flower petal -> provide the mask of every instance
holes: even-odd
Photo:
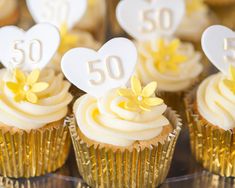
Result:
[[[14,96],[14,98],[15,102],[19,102],[23,101],[25,97],[24,93],[20,92],[18,93]]]
[[[150,83],[143,88],[142,92],[142,96],[145,97],[149,97],[153,95],[157,87],[157,82],[152,82]]]
[[[40,92],[48,88],[49,86],[49,84],[45,82],[39,82],[34,84],[33,83],[31,90],[32,92],[36,92],[34,93]]]
[[[169,45],[170,51],[171,53],[175,53],[175,52],[178,48],[180,45],[180,40],[179,39],[175,39],[172,41],[171,42]]]
[[[19,69],[15,69],[14,71],[14,75],[17,82],[18,83],[24,84],[26,80],[25,74],[21,71]]]
[[[152,111],[150,110],[148,105],[146,105],[142,102],[139,106],[142,110],[147,111]]]
[[[149,106],[157,106],[163,104],[163,100],[160,98],[155,97],[153,98],[146,98],[144,99],[144,103]]]
[[[40,70],[38,69],[34,70],[29,74],[29,76],[27,78],[27,84],[31,85],[35,83],[36,83],[39,78],[40,74]]]
[[[15,94],[19,92],[20,88],[18,84],[13,82],[7,82],[6,85],[14,94],[15,92]]]
[[[141,90],[142,90],[141,84],[139,80],[136,76],[132,76],[131,81],[131,85],[132,91],[133,91],[135,95],[140,95],[141,94]]]
[[[129,101],[125,103],[125,109],[133,111],[139,111],[139,109],[137,105],[135,105],[137,104],[131,101]]]
[[[235,81],[231,81],[231,80],[226,79],[223,81],[226,87],[228,87],[235,95]]]
[[[121,88],[122,89],[118,89],[118,93],[120,96],[127,97],[132,97],[133,96],[133,92],[129,89]]]
[[[27,92],[26,94],[26,98],[28,102],[33,103],[37,103],[38,99],[37,95],[32,92]]]

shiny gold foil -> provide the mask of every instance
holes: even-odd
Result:
[[[196,88],[186,96],[185,100],[186,110],[190,135],[191,150],[197,161],[202,164],[203,167],[211,172],[227,177],[235,177],[235,141],[234,130],[228,130],[226,131],[222,129],[207,122],[204,118],[199,115],[195,106],[195,102]]]
[[[28,132],[21,130],[16,131],[0,129],[0,174],[5,177],[15,177],[13,178],[26,177],[24,178],[39,176],[47,173],[52,172],[61,167],[65,162],[67,158],[69,152],[70,144],[70,139],[69,137],[68,126],[59,124],[55,126],[46,127]]]
[[[175,147],[175,145],[181,129],[181,121],[174,111],[168,109],[165,115],[170,121],[174,128],[167,138],[164,143],[156,143],[156,145],[152,145],[148,148],[142,149],[137,149],[135,148],[131,150],[125,149],[119,149],[114,151],[110,148],[89,145],[79,138],[77,125],[74,117],[68,117],[67,122],[69,128],[76,157],[76,159],[79,171],[85,181],[92,187],[156,187],[164,181],[168,173]]]

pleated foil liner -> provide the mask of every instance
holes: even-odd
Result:
[[[4,130],[0,127],[0,174],[5,177],[11,177],[16,178],[23,177],[25,178],[39,176],[56,170],[62,166],[65,162],[69,153],[70,143],[70,138],[68,128],[65,123],[64,125],[62,120],[61,123],[54,125],[41,128],[42,129],[33,130],[29,132],[23,131],[24,130],[14,132],[10,130]]]
[[[79,182],[77,183],[66,180],[66,177],[62,178],[60,176],[52,175],[53,176],[48,175],[48,176],[34,178],[26,179],[12,179],[4,177],[0,177],[0,187],[9,188],[65,188],[69,187],[84,188],[90,188],[83,182]]]
[[[91,145],[89,145],[79,138],[78,131],[78,127],[73,116],[67,118],[67,123],[68,123],[73,145],[75,152],[78,168],[81,175],[88,185],[92,187],[130,187],[155,187],[161,184],[165,179],[169,170],[177,139],[181,130],[181,120],[175,112],[170,109],[169,108],[165,114],[170,121],[174,128],[167,138],[164,143],[156,143],[156,145],[152,145],[148,148],[142,149],[137,149],[135,148],[131,150],[126,149],[113,151],[113,149]]]
[[[226,131],[222,129],[207,122],[204,118],[199,115],[195,106],[196,94],[196,88],[189,93],[188,93],[185,99],[185,103],[186,107],[188,123],[190,135],[190,139],[191,149],[193,154],[198,162],[206,169],[216,174],[227,177],[235,177],[235,141],[234,130],[228,130]]]

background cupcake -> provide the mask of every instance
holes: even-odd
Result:
[[[143,84],[146,84],[152,81],[158,81],[159,94],[164,100],[166,104],[178,110],[183,111],[181,103],[184,92],[191,88],[198,80],[200,75],[203,71],[203,67],[201,63],[201,56],[199,52],[195,51],[193,44],[181,42],[178,38],[174,37],[174,34],[180,24],[185,12],[185,2],[180,0],[174,2],[175,6],[172,5],[170,1],[162,1],[150,2],[138,1],[135,6],[134,10],[127,14],[129,6],[133,6],[133,0],[125,0],[120,2],[117,8],[117,18],[120,24],[129,34],[135,38],[137,48],[139,57],[136,70],[136,74]],[[154,14],[165,15],[167,16],[158,17],[159,20],[153,19]],[[141,12],[146,16],[140,17],[138,12]],[[165,13],[164,10],[168,10]],[[170,19],[174,17],[176,19]],[[152,23],[152,28],[151,26],[150,22]]]
[[[68,129],[64,123],[64,119],[67,115],[69,111],[68,105],[72,100],[72,96],[68,91],[70,87],[70,83],[64,80],[62,74],[56,74],[54,70],[50,69],[43,69],[59,46],[60,38],[58,30],[54,26],[47,24],[38,24],[26,32],[16,27],[4,27],[0,29],[0,52],[0,56],[1,62],[8,68],[0,70],[0,90],[1,96],[0,101],[1,105],[0,110],[0,140],[1,144],[0,149],[0,174],[4,176],[17,178],[22,177],[28,178],[29,177],[39,176],[56,170],[64,164],[69,152],[70,143]],[[12,50],[12,44],[15,44],[15,37],[23,43],[27,44],[33,41],[35,45],[42,45],[41,48],[36,48],[32,49],[32,54],[24,53],[28,49],[28,45],[21,45],[21,56],[26,58],[16,58],[15,50]],[[41,58],[35,58],[34,54],[39,54]],[[32,33],[36,33],[34,36]],[[34,60],[34,63],[30,62]]]
[[[232,31],[222,26],[213,26],[208,28],[203,35],[202,42],[203,49],[208,57],[217,68],[222,71],[209,77],[202,82],[199,87],[188,94],[185,100],[188,116],[191,144],[192,151],[197,161],[203,165],[203,167],[214,173],[227,177],[231,176],[235,176],[234,170],[235,166],[234,149],[234,125],[235,121],[234,116],[234,104],[235,98],[234,94],[235,92],[234,88],[235,82],[235,67],[225,58],[229,58],[222,48],[229,32],[233,35]],[[216,36],[218,40],[211,40]],[[214,49],[218,53],[214,54]]]

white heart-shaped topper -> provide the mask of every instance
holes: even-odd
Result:
[[[185,12],[185,4],[184,0],[123,0],[119,2],[117,7],[116,12],[117,19],[122,28],[130,35],[137,40],[151,40],[159,37],[172,35],[175,32],[183,17]]]
[[[36,23],[44,23],[44,22],[52,24],[60,28],[62,24],[66,23],[69,29],[71,29],[82,17],[86,11],[87,5],[87,0],[27,0],[27,5],[30,12],[32,16]]]
[[[25,71],[31,71],[35,69],[41,69],[47,65],[50,61],[56,52],[59,46],[60,42],[60,34],[57,28],[50,24],[37,24],[30,29],[26,32],[23,30],[15,26],[8,26],[0,28],[0,60],[6,68],[10,69],[15,67],[19,67],[21,69]]]
[[[205,30],[202,36],[202,47],[204,52],[208,58],[214,65],[217,68],[226,75],[227,75],[229,71],[229,67],[231,64],[235,65],[235,33],[230,29],[224,26],[218,25],[213,25],[215,26],[211,26]]]
[[[61,64],[63,72],[67,79],[79,88],[87,93],[96,97],[100,97],[106,92],[113,88],[117,88],[126,84],[133,73],[137,62],[137,51],[135,45],[130,40],[123,38],[114,38],[103,45],[98,52],[91,49],[83,48],[76,48],[69,51],[63,56]]]

